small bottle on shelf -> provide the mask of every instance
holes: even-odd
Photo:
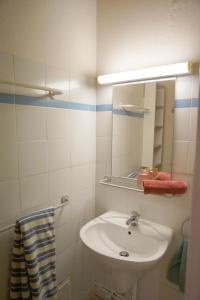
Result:
[[[143,188],[143,180],[149,180],[156,179],[157,173],[158,173],[158,169],[156,168],[145,167],[141,167],[138,174],[137,179],[137,184],[139,188]]]

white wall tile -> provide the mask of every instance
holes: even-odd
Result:
[[[121,147],[120,144],[120,136],[115,135],[114,137],[113,135],[112,142],[112,156],[115,157],[119,156],[120,154]],[[98,155],[97,156],[98,158]]]
[[[86,207],[86,211],[85,215],[84,224],[92,220],[95,216],[95,194],[93,198],[92,196],[88,201],[87,199]]]
[[[185,141],[177,141],[177,139],[174,143],[173,158],[173,172],[187,173],[187,166],[188,152],[188,148],[189,142]]]
[[[84,136],[88,138],[92,138],[96,137],[96,116],[95,112],[91,111],[76,111],[72,110],[72,117],[73,117],[72,121],[72,125],[73,135],[77,135],[77,137],[84,135]]]
[[[0,107],[0,139],[1,143],[5,143],[14,142],[16,141],[16,124],[15,113],[15,109],[14,105],[6,104],[2,104],[1,102]]]
[[[72,167],[72,192],[81,190],[86,189],[89,187],[90,173],[90,165],[88,164],[83,164],[85,165],[76,166]]]
[[[192,76],[181,76],[183,77],[179,77],[176,79],[175,92],[175,99],[190,99],[192,95]]]
[[[89,164],[89,183],[90,193],[90,197],[94,198],[95,196],[95,190],[96,174],[96,162],[93,162]]]
[[[83,273],[83,261],[84,257],[83,248],[84,246],[80,241],[76,243],[74,251],[74,260],[72,276],[72,295],[73,299],[81,300],[83,299],[82,296],[84,292],[84,277],[82,277],[87,275]]]
[[[47,115],[47,135],[48,139],[58,139],[65,138],[70,139],[71,135],[71,114],[70,110],[61,109],[53,108],[48,108]]]
[[[88,114],[89,124],[90,122],[89,131],[89,137],[97,139],[96,138],[96,114],[95,112],[91,112]]]
[[[17,148],[17,144],[15,143],[8,143],[10,144],[3,143],[0,147],[0,180],[4,180],[13,179],[18,177],[18,167]]]
[[[187,166],[187,171],[189,174],[193,174],[194,170],[195,161],[196,147],[196,143],[195,141],[191,141],[190,143],[189,141],[188,147],[188,151]]]
[[[89,74],[86,76],[78,72],[71,72],[70,77],[70,101],[89,103],[93,104],[94,102],[95,104],[96,96],[96,79],[94,76],[90,76]]]
[[[80,237],[79,233],[82,226],[89,220],[88,217],[88,208],[89,196],[90,192],[89,189],[85,189],[80,191],[78,190],[72,194],[72,217],[73,215],[72,221],[72,225],[71,229],[73,233],[73,243],[80,241]]]
[[[70,225],[73,217],[71,211],[72,211],[71,207],[72,209],[71,201],[71,197],[68,199],[70,199],[70,203],[69,203],[60,209],[56,210],[55,219],[55,223],[56,227],[60,227],[59,226],[66,223],[71,227],[71,225]],[[57,203],[60,204],[60,203],[61,202]]]
[[[70,275],[67,279],[60,283],[60,285],[58,287],[58,296],[57,294],[58,300],[72,299],[71,298],[71,280]]]
[[[69,74],[67,69],[63,69],[48,65],[45,66],[46,76],[46,86],[51,88],[60,89],[64,91],[65,95],[68,95],[69,91]]]
[[[96,163],[96,136],[95,138],[89,139],[88,144],[89,142],[89,152],[90,162],[92,163]]]
[[[123,167],[124,169],[124,166],[122,166],[122,157],[120,156],[115,158],[113,156],[112,161],[112,175],[117,176],[120,174],[121,174],[125,175],[121,172],[123,172],[125,171],[121,168]]]
[[[58,283],[59,283],[66,279],[70,274],[72,270],[73,266],[73,259],[74,249],[74,245],[71,245],[71,247],[64,250],[61,254],[57,255],[56,259],[57,265],[57,279]]]
[[[0,77],[1,79],[7,81],[5,80],[12,81],[14,78],[13,61],[13,55],[11,54],[0,52]]]
[[[190,113],[189,130],[189,140],[196,140],[197,135],[197,131],[198,115],[198,108],[190,108]]]
[[[104,178],[104,176],[110,176],[111,174],[111,163],[110,161],[108,162],[97,162],[96,167],[96,177],[97,181],[98,181]]]
[[[126,130],[128,126],[127,127],[128,123],[128,118],[124,117],[126,116],[113,114],[112,117],[112,128],[114,136],[118,136],[117,137],[122,136],[124,136],[122,135],[126,133]]]
[[[110,138],[97,138],[96,143],[97,141],[97,162],[110,161],[111,161],[112,149],[112,139]]]
[[[14,93],[15,95],[15,87],[13,85],[0,83],[0,93],[4,94],[4,97],[2,94],[1,96],[4,101],[5,101],[5,97],[9,97],[9,102],[10,104],[14,104],[15,102]]]
[[[16,81],[21,83],[33,85],[45,86],[45,68],[44,64],[36,62],[16,56],[14,56],[14,61],[15,79]]]
[[[20,210],[19,188],[19,182],[16,180],[12,180],[14,181],[8,181],[0,182],[0,196],[1,202],[0,217],[1,221],[5,220],[14,216],[18,214]]]
[[[42,107],[27,106],[21,105],[16,105],[17,128],[17,136],[19,141],[41,140],[47,139],[46,138],[46,108]]]
[[[71,113],[71,118],[72,134],[75,138],[84,137],[90,137],[91,133],[91,131],[90,126],[91,128],[90,116],[92,112],[72,110]]]
[[[52,205],[56,205],[60,204],[60,200],[63,195],[71,195],[71,168],[64,168],[66,169],[62,169],[55,171],[49,173],[49,199],[52,204]]]
[[[57,255],[58,255],[64,251],[65,249],[69,249],[72,244],[73,238],[73,232],[69,223],[66,223],[56,228],[56,249]]]
[[[97,104],[112,104],[112,100],[113,86],[109,85],[103,85],[105,86],[101,85],[103,86],[98,85],[97,88]]]
[[[10,270],[10,264],[11,250],[11,246],[13,243],[14,234],[13,234],[12,230],[11,230],[1,233],[0,240],[0,259],[1,263],[0,274],[1,278],[0,285],[1,295],[1,299],[5,300],[8,299],[8,276],[4,276],[7,275],[8,275],[8,270]]]
[[[196,73],[191,77],[193,77],[192,80],[192,98],[199,98],[199,74],[198,72],[194,72]]]
[[[99,112],[96,117],[97,121],[97,137],[111,137],[112,133],[112,112]]]
[[[19,172],[21,177],[25,177],[25,176],[37,174],[47,172],[48,167],[47,154],[47,142],[45,141],[35,141],[33,142],[23,142],[19,143]]]
[[[85,291],[89,292],[90,291],[91,293],[91,288],[93,288],[94,284],[94,276],[96,268],[96,261],[95,259],[91,257],[91,253],[89,249],[83,245],[83,272],[84,276],[83,277],[84,283],[84,287]],[[91,298],[91,294],[90,297],[86,297],[85,299],[89,299]]]
[[[179,77],[176,79],[175,92],[175,98],[178,99],[183,99],[198,98],[199,96],[199,78],[198,74],[194,74],[196,75]]]
[[[49,171],[65,168],[69,166],[70,166],[70,144],[68,140],[64,140],[62,139],[60,140],[52,140],[48,141],[48,167]]]
[[[21,202],[21,206],[22,210],[26,210],[35,207],[45,205],[48,201],[48,175],[46,174],[39,174],[41,175],[36,175],[24,178],[20,180],[20,184]]]
[[[89,139],[83,136],[77,139],[77,137],[73,135],[72,139],[71,150],[71,156],[72,164],[73,166],[87,163],[90,161],[91,155],[90,149],[92,145],[91,144]]]
[[[175,109],[175,114],[174,118],[175,122],[174,123],[174,138],[180,140],[185,140],[185,141],[189,139],[189,131],[190,113],[190,108],[178,108],[180,109]]]

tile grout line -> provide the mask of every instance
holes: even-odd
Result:
[[[14,107],[15,119],[15,123],[16,141],[16,146],[17,164],[18,170],[17,168],[18,175],[17,179],[18,183],[19,193],[19,210],[21,213],[22,209],[22,200],[21,202],[22,197],[21,197],[22,195],[20,179],[20,158],[19,151],[18,134],[18,129],[17,131],[18,125],[17,119],[16,104],[16,97],[15,92],[13,96],[14,98]],[[13,74],[14,82],[16,78],[14,64],[15,66],[15,59],[14,54],[12,58],[13,66]],[[14,93],[15,91],[15,86],[14,88]]]

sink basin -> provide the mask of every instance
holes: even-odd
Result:
[[[126,224],[126,220],[130,217],[127,215],[112,211],[110,211],[92,220],[82,227],[80,234],[81,239],[83,242],[101,262],[115,269],[119,269],[122,271],[136,271],[141,272],[155,265],[164,255],[170,243],[173,233],[172,229],[162,225],[145,220],[141,218],[139,220],[138,226],[130,228]]]

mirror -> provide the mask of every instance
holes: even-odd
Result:
[[[173,113],[175,92],[175,80],[171,80],[126,84],[113,86],[113,120],[112,143],[112,176],[135,178],[139,170],[143,166],[156,168],[160,171],[171,173],[172,154],[173,146],[173,133],[174,117]]]

